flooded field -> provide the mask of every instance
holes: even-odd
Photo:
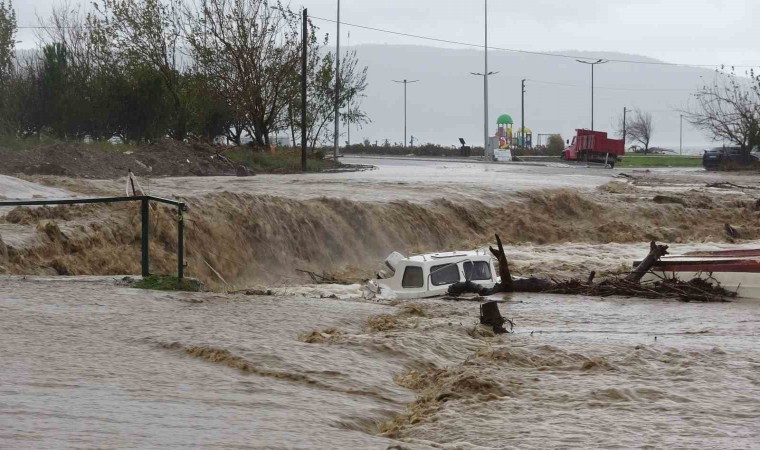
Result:
[[[462,449],[541,448],[752,448],[760,438],[760,303],[741,299],[728,304],[689,304],[626,298],[598,298],[518,294],[497,297],[503,314],[516,322],[515,334],[496,337],[478,325],[478,302],[435,300],[405,302],[362,300],[359,286],[308,285],[296,268],[328,272],[354,282],[367,278],[390,251],[419,252],[483,247],[499,232],[515,274],[567,277],[623,272],[647,251],[649,239],[671,244],[674,251],[759,246],[760,226],[754,179],[685,170],[662,170],[619,177],[619,170],[383,160],[370,172],[236,178],[159,178],[140,181],[150,194],[187,200],[187,273],[201,279],[217,292],[192,294],[133,290],[108,278],[58,277],[64,275],[139,273],[139,216],[135,205],[0,210],[0,273],[38,276],[0,276],[0,448],[433,448]],[[125,182],[44,177],[25,180],[1,177],[0,197],[120,195]],[[175,269],[176,223],[171,211],[156,207],[151,213],[151,250],[153,271],[169,273]],[[271,296],[251,296],[223,293],[256,286],[271,290]],[[725,236],[726,222],[741,232],[739,240]],[[723,180],[734,184],[708,186]]]

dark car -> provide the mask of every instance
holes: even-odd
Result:
[[[703,167],[707,170],[717,170],[729,163],[741,166],[747,166],[752,164],[757,161],[756,152],[748,153],[742,151],[741,147],[717,147],[712,149],[704,151],[703,158]]]

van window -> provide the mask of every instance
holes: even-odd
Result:
[[[464,263],[464,270],[466,279],[476,281],[481,280],[491,280],[492,276],[489,262],[483,261],[478,261],[472,262],[468,261]]]
[[[402,280],[402,288],[421,288],[424,286],[423,271],[421,267],[415,266],[407,266],[404,273]]]
[[[433,285],[438,286],[456,283],[460,281],[459,269],[457,264],[448,264],[444,265],[433,266],[431,269],[431,281]]]

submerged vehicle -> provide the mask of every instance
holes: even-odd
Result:
[[[572,161],[581,161],[603,163],[613,168],[615,164],[625,154],[625,145],[623,140],[608,138],[608,134],[604,132],[582,129],[577,129],[576,134],[569,146],[564,150],[561,156],[561,160]]]
[[[684,281],[689,281],[695,278],[717,281],[725,289],[737,292],[738,297],[760,299],[760,249],[739,249],[735,250],[704,251],[692,252],[681,255],[668,255],[661,258],[654,266],[651,273],[646,275],[644,280],[653,281],[663,278],[674,278]],[[636,267],[641,261],[636,261],[633,266]]]
[[[499,281],[496,272],[492,255],[485,250],[447,252],[415,255],[407,257],[397,252],[392,253],[385,261],[383,267],[377,274],[377,279],[369,282],[367,287],[375,294],[391,296],[402,299],[435,297],[445,295],[452,284],[467,281],[472,281],[483,287],[491,288]]]
[[[742,151],[742,147],[717,147],[703,152],[703,167],[707,170],[717,170],[724,166],[731,165],[740,166],[749,166],[760,160],[760,150],[756,147],[750,152]]]

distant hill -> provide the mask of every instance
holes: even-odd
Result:
[[[417,46],[361,45],[355,47],[360,62],[369,67],[367,96],[363,104],[372,121],[361,130],[352,129],[351,140],[356,143],[363,139],[397,142],[403,141],[403,87],[391,80],[420,79],[419,83],[408,86],[409,133],[422,142],[458,145],[458,138],[463,137],[471,144],[482,145],[483,123],[483,79],[469,74],[483,71],[483,52],[476,49],[451,49]],[[494,130],[497,115],[509,113],[519,127],[520,121],[520,79],[527,78],[525,113],[525,125],[535,133],[560,133],[567,139],[575,128],[590,127],[590,67],[571,59],[495,51],[489,53],[489,70],[501,72],[490,79],[490,117]],[[655,126],[653,145],[677,150],[679,141],[679,109],[686,105],[689,97],[706,80],[712,80],[714,70],[703,68],[617,63],[612,62],[595,67],[595,128],[612,132],[615,120],[622,112],[624,106],[652,112]],[[658,62],[653,59],[636,55],[612,53],[592,53],[568,50],[560,53],[597,58]],[[710,139],[684,122],[684,148],[708,146]]]

